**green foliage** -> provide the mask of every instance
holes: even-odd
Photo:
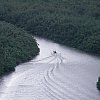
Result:
[[[50,39],[62,44],[76,48],[77,48],[86,52],[92,53],[97,55],[100,56],[100,0],[1,0],[0,3],[0,20],[3,20],[16,25],[26,30],[35,35],[36,35]]]
[[[97,89],[100,90],[100,76],[98,79],[97,85]]]
[[[18,65],[18,64],[29,60],[36,56],[38,54],[39,50],[37,46],[37,43],[36,42],[31,35],[27,34],[26,32],[19,28],[17,28],[13,25],[12,24],[0,21],[0,75],[4,73],[4,72],[8,72],[14,70],[16,65]]]
[[[56,42],[82,50],[86,52],[92,53],[97,55],[100,56],[100,0],[0,0],[0,21],[4,21],[8,22],[8,23],[2,22],[0,22],[0,75],[4,73],[15,69],[13,68],[18,64],[26,61],[38,54],[39,50],[36,43],[34,39],[24,31],[21,29],[17,28],[9,23],[12,23],[18,27],[22,28],[27,31],[28,31],[34,35],[38,35],[38,36],[47,38],[55,41]],[[97,89],[100,90],[100,76],[97,83]]]

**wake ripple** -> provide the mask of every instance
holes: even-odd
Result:
[[[46,92],[46,93],[51,99],[56,100],[98,100],[98,97],[94,97],[93,95],[95,92],[96,91],[90,89],[92,88],[88,86],[86,86],[86,84],[81,83],[77,82],[76,81],[74,85],[73,83],[74,81],[71,77],[67,76],[67,72],[65,77],[64,75],[59,69],[59,67],[62,67],[63,69],[63,65],[58,59],[57,62],[55,66],[48,67],[50,68],[45,72],[44,77],[44,79],[43,86]],[[83,88],[78,88],[81,87]],[[71,74],[73,74],[72,72]]]

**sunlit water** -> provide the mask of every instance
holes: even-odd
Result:
[[[96,83],[97,79],[100,74],[100,58],[99,58],[92,56],[86,54],[71,48],[65,47],[60,45],[44,39],[36,38],[40,48],[40,54],[34,59],[29,62],[22,64],[16,67],[16,71],[10,74],[5,76],[0,79],[0,100],[100,100],[100,94],[96,88]],[[57,55],[52,55],[52,51],[55,50],[57,51]],[[44,59],[42,58],[48,57],[50,58]]]

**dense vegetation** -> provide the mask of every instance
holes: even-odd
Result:
[[[1,75],[6,72],[12,71],[16,68],[14,67],[20,63],[27,61],[31,59],[38,54],[39,50],[37,46],[37,43],[36,42],[31,35],[27,34],[26,32],[19,28],[17,28],[13,25],[9,23],[3,22],[5,21],[0,21],[0,75]]]
[[[100,0],[0,0],[0,20],[3,20],[14,24],[18,26],[19,27],[23,28],[33,34],[36,35],[47,38],[51,39],[59,43],[69,46],[83,50],[87,52],[97,54],[99,57],[100,55]]]
[[[100,90],[100,76],[98,79],[97,85],[97,89]]]
[[[97,55],[100,56],[100,0],[0,0],[0,21],[5,21],[12,24],[16,25],[18,27],[22,28],[30,33],[34,34],[32,35],[37,35],[43,37],[54,40],[55,41],[62,44],[76,48],[77,48],[86,52],[92,53]],[[21,61],[25,60],[28,58],[27,54],[28,53],[29,53],[29,55],[33,54],[34,55],[33,51],[34,46],[32,47],[29,45],[31,41],[35,41],[34,40],[28,39],[25,40],[29,41],[24,43],[28,46],[29,50],[28,50],[26,49],[27,47],[24,47],[26,50],[25,52],[22,48],[22,51],[20,51],[19,46],[17,45],[21,45],[20,42],[23,44],[21,41],[25,41],[24,36],[21,37],[18,35],[20,41],[17,40],[16,41],[18,42],[15,42],[13,38],[7,42],[8,40],[1,36],[0,42],[4,41],[6,42],[5,44],[6,46],[9,42],[12,45],[16,44],[18,47],[14,46],[15,49],[19,49],[15,51],[11,49],[10,50],[8,49],[5,51],[5,49],[4,48],[0,48],[3,49],[0,51],[1,56],[0,60],[2,57],[4,52],[12,51],[11,57],[7,60],[12,59],[12,56],[16,63],[13,64],[15,64],[20,62],[19,58],[16,60],[15,58],[19,56],[18,52],[19,52],[23,52],[23,56],[21,58],[20,56]],[[16,33],[10,24],[7,24],[7,28],[8,26],[10,27],[9,30],[13,30],[10,32],[14,31],[14,33]],[[23,33],[22,36],[25,33],[25,38],[27,34],[24,31],[20,32],[18,30],[17,28],[18,33]],[[11,33],[7,30],[6,34],[9,33]],[[11,61],[11,60],[6,62],[12,62]],[[26,58],[22,58],[25,56],[26,56]],[[27,38],[31,38],[30,36]],[[26,51],[28,51],[28,52],[26,54]],[[8,54],[7,56],[4,57],[8,57]],[[18,55],[15,54],[17,53]]]

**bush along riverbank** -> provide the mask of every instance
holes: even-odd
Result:
[[[39,51],[39,49],[35,40],[31,35],[19,28],[17,28],[13,25],[9,23],[3,22],[5,21],[0,21],[0,75],[5,74],[3,73],[15,70],[15,66],[19,64],[27,61],[31,59],[37,55],[38,55]]]
[[[97,83],[97,85],[96,85],[98,90],[100,91],[100,78],[99,76]]]

